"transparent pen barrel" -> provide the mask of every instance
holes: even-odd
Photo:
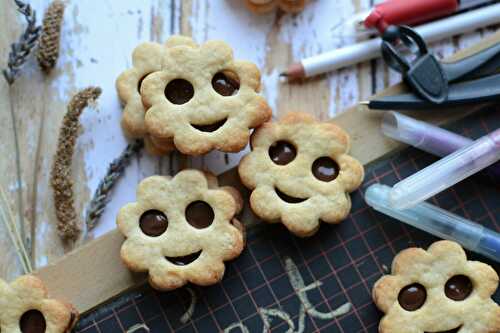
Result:
[[[500,130],[499,130],[478,140],[463,149],[459,150],[411,176],[395,185],[390,196],[391,203],[394,207],[399,209],[406,208],[413,206],[444,190],[499,160],[500,160],[500,144],[495,138],[500,137]]]

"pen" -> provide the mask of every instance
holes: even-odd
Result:
[[[380,49],[381,41],[379,37],[334,50],[308,58],[303,59],[299,62],[290,65],[281,75],[289,80],[293,80],[308,77],[335,70],[369,60],[380,56]],[[456,35],[471,31],[500,22],[500,4],[495,4],[469,11],[416,27],[416,31],[428,42],[433,42]]]
[[[373,184],[365,191],[365,200],[368,205],[378,211],[438,237],[460,243],[463,247],[496,261],[500,263],[500,234],[471,221],[456,215],[431,204],[424,202],[406,210],[396,210],[390,205],[389,198],[391,190],[390,186],[379,184]]]
[[[446,189],[464,179],[493,164],[500,160],[500,128],[495,131],[482,137],[466,147],[462,148],[433,164],[412,175],[396,184],[391,191],[390,196],[390,202],[393,207],[397,209],[402,209],[411,207]]]
[[[378,4],[366,15],[364,19],[357,23],[365,29],[376,29],[382,34],[389,25],[396,25],[403,24],[412,26],[433,20],[442,17],[450,15],[458,11],[490,2],[490,0],[390,0]]]
[[[446,156],[461,148],[471,144],[473,140],[429,123],[423,122],[396,112],[388,112],[383,115],[381,130],[383,134],[393,139],[407,144],[419,149],[440,157]],[[500,162],[498,162],[485,169],[485,173],[495,181],[500,183]]]

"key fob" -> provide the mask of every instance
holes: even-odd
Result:
[[[388,66],[401,73],[406,83],[412,88],[413,92],[417,94],[424,99],[435,104],[440,104],[447,100],[448,96],[448,79],[442,65],[433,54],[428,52],[426,43],[418,33],[409,27],[405,26],[391,26],[384,32],[381,48],[383,58]],[[402,51],[398,46],[405,46],[408,52]]]
[[[433,54],[429,53],[418,58],[414,61],[404,75],[404,78],[407,84],[411,86],[417,94],[418,94],[423,98],[433,103],[438,104],[445,102],[448,96],[448,80],[444,71],[440,63]]]

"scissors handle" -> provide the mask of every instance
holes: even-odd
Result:
[[[382,37],[383,41],[381,46],[382,56],[388,66],[402,74],[405,81],[413,90],[416,93],[426,100],[436,104],[440,104],[447,100],[448,94],[448,80],[442,66],[433,54],[429,53],[425,42],[421,36],[415,31],[409,27],[405,26],[390,26],[384,33]],[[409,52],[405,53],[401,50],[401,46],[405,46]]]
[[[409,56],[416,59],[420,58],[428,53],[427,45],[420,35],[412,29],[406,26],[389,26],[382,36],[382,55],[387,65],[393,69],[403,74],[407,72],[410,68],[412,63],[401,50],[397,50],[399,46],[403,45],[409,50]]]

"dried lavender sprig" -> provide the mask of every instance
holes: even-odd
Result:
[[[91,231],[96,226],[101,215],[102,215],[106,205],[109,200],[109,195],[117,181],[122,175],[126,167],[130,162],[133,156],[135,156],[144,146],[143,140],[136,140],[128,145],[118,158],[111,162],[109,166],[105,177],[100,182],[91,200],[86,216],[86,220],[87,232]]]
[[[11,51],[9,54],[7,69],[3,69],[3,73],[9,85],[13,84],[20,69],[23,66],[33,49],[36,45],[40,35],[41,27],[36,25],[36,12],[32,9],[30,5],[25,3],[20,0],[14,0],[18,8],[18,11],[24,16],[28,26],[26,28],[19,38],[19,40],[11,45]]]
[[[27,59],[36,45],[40,35],[41,27],[36,25],[36,12],[32,9],[30,5],[18,0],[14,0],[17,6],[18,11],[24,16],[27,23],[27,27],[16,42],[11,45],[11,51],[9,55],[7,68],[3,70],[3,74],[9,85],[13,84],[20,69]],[[16,125],[15,113],[11,102],[11,108],[10,113],[13,126],[13,131],[16,159],[17,187],[19,216],[20,226],[19,231],[21,239],[23,239],[24,252],[32,253],[32,246],[31,239],[25,235],[24,226],[24,213],[22,189],[22,182],[19,143]]]

